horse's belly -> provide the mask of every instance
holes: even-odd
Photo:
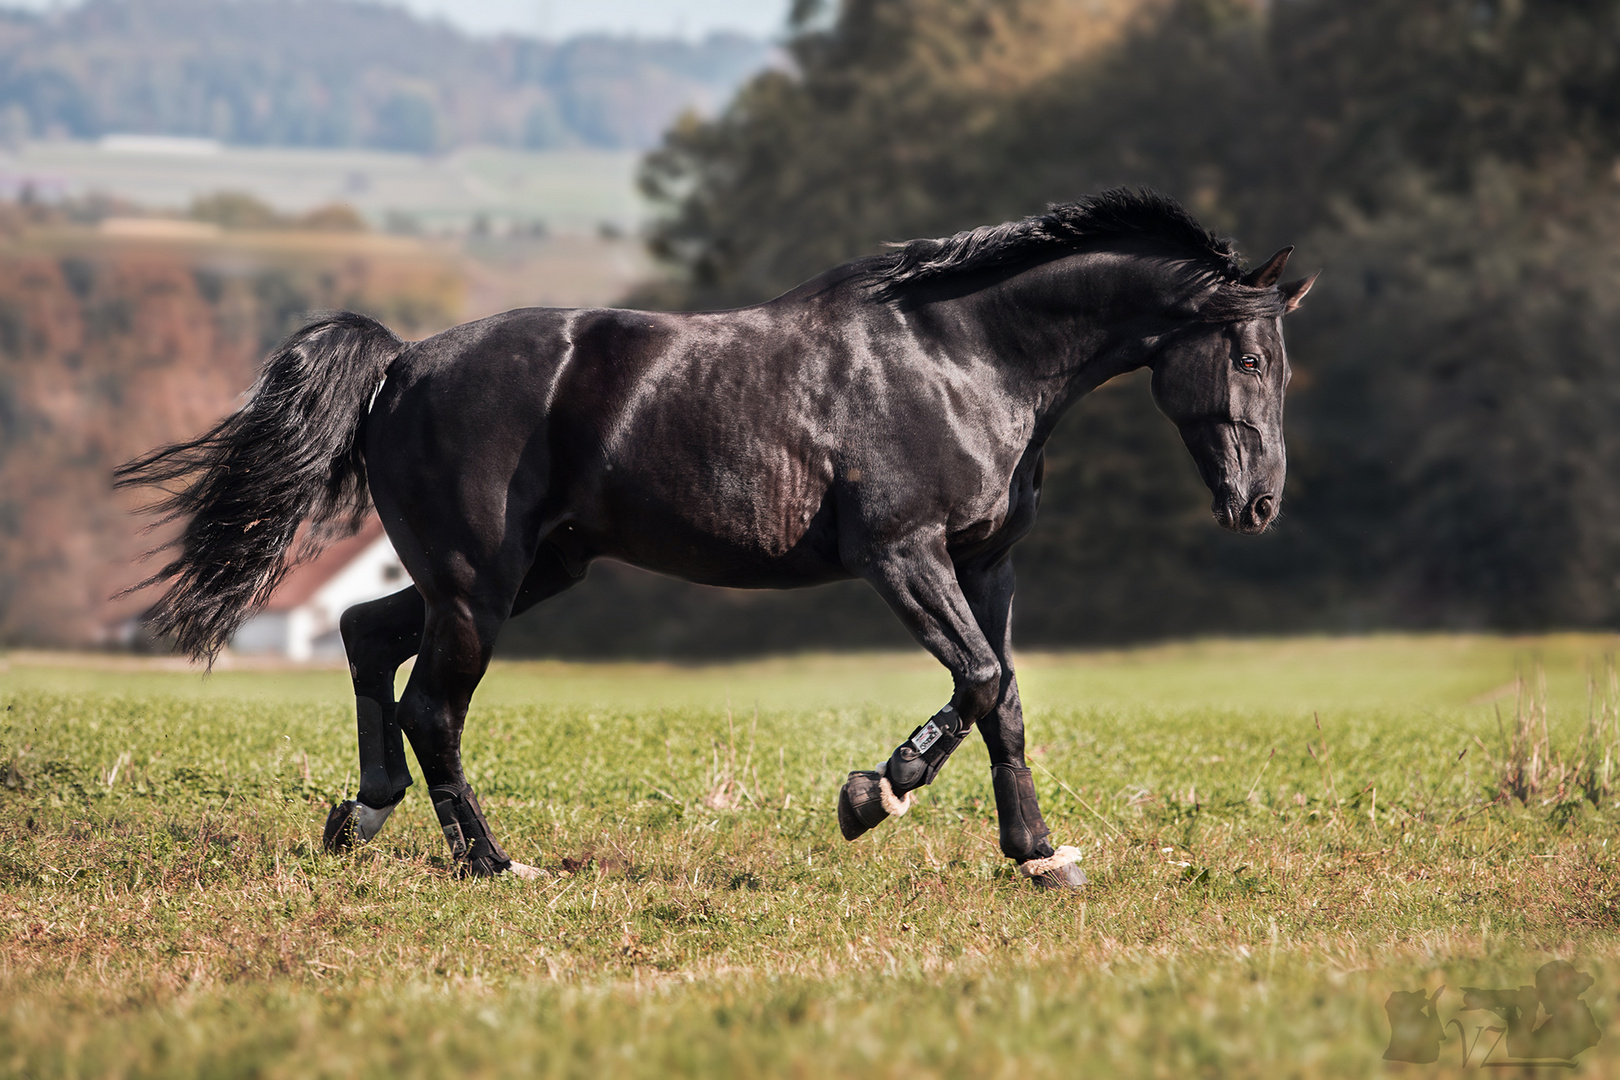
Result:
[[[639,558],[618,553],[617,558],[643,569],[702,585],[740,589],[789,589],[809,587],[847,579],[853,576],[839,564],[824,560],[733,557],[727,552],[684,552],[658,551]]]
[[[639,484],[633,491],[617,491],[609,501],[611,523],[604,538],[609,554],[641,567],[704,584],[748,588],[785,588],[847,578],[838,554],[831,499],[779,485],[763,491],[756,485],[723,483],[676,497]]]

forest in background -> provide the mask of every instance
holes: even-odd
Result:
[[[355,0],[91,0],[45,13],[0,12],[0,134],[14,143],[25,138],[95,138],[112,132],[202,137],[251,146],[358,147],[425,153],[463,146],[643,148],[655,144],[667,125],[684,109],[711,111],[723,104],[737,85],[772,58],[769,44],[737,34],[715,34],[703,40],[585,36],[554,42],[514,35],[486,39],[467,36],[442,21],[425,21],[399,9]]]
[[[676,308],[756,302],[881,243],[1014,218],[1113,184],[1149,185],[1173,195],[1256,259],[1295,243],[1295,269],[1325,273],[1287,331],[1295,372],[1288,408],[1290,471],[1282,521],[1261,539],[1222,534],[1175,430],[1153,411],[1141,374],[1083,400],[1052,440],[1040,523],[1018,552],[1017,638],[1025,647],[1230,632],[1338,631],[1385,627],[1537,628],[1614,626],[1620,619],[1620,86],[1620,1],[1591,0],[847,0],[835,7],[809,0],[796,5],[791,68],[759,74],[716,119],[682,121],[644,164],[643,186],[667,211],[651,243],[679,274],[636,299]],[[722,620],[731,638],[787,633],[808,600],[744,599]],[[536,649],[561,650],[589,611],[585,596],[564,595],[523,625]]]

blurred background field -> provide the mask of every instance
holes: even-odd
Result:
[[[226,146],[213,141],[138,137],[112,138],[100,141],[26,142],[0,158],[0,184],[14,197],[30,185],[36,198],[49,194],[85,198],[98,195],[126,201],[136,207],[187,208],[196,200],[222,192],[243,193],[285,212],[300,213],[335,204],[349,205],[378,227],[408,234],[464,233],[476,227],[501,233],[634,231],[647,214],[633,181],[639,156],[635,150],[586,147],[548,150],[480,146],[432,157],[386,150]]]
[[[1620,640],[1588,633],[1526,637],[1388,635],[1237,640],[1214,639],[1083,653],[1019,652],[1018,676],[1031,709],[1062,702],[1249,709],[1320,710],[1330,701],[1347,710],[1400,706],[1441,709],[1464,703],[1490,710],[1512,696],[1512,677],[1542,669],[1553,696],[1569,709],[1585,708],[1588,677],[1601,676],[1602,658],[1620,648]],[[920,649],[894,653],[808,653],[724,664],[496,660],[497,678],[479,688],[477,701],[490,705],[607,706],[630,709],[672,705],[715,708],[729,695],[735,710],[794,711],[812,699],[826,706],[924,710],[950,693],[949,675]],[[226,655],[206,677],[180,658],[89,656],[79,653],[14,651],[4,655],[7,684],[19,690],[153,694],[183,698],[260,699],[272,702],[341,701],[352,692],[343,663],[309,664]],[[402,689],[410,663],[397,676]]]
[[[1620,749],[1616,695],[1606,679],[1612,634],[1549,638],[1397,637],[1209,643],[1023,658],[1037,786],[1058,839],[1081,845],[1092,884],[1079,896],[1038,895],[1012,876],[996,849],[988,771],[977,740],[965,746],[911,814],[850,845],[838,836],[832,804],[845,769],[870,765],[942,698],[944,676],[909,656],[825,656],[690,668],[642,664],[499,663],[475,697],[465,744],[469,769],[514,856],[542,866],[544,881],[453,882],[427,801],[415,787],[377,841],[348,858],[317,854],[325,809],[352,784],[352,707],[341,671],[220,671],[206,680],[148,661],[9,654],[0,695],[0,1069],[19,1076],[384,1075],[790,1074],[1363,1076],[1382,1072],[1391,992],[1448,986],[1442,1009],[1476,1035],[1480,1013],[1458,1013],[1461,985],[1520,986],[1552,955],[1571,959],[1598,981],[1583,1000],[1612,1031],[1619,956],[1614,784],[1589,798],[1580,769]],[[1546,683],[1546,784],[1522,799],[1507,793],[1514,714],[1534,706],[1538,668]],[[1608,1038],[1581,1057],[1592,1076],[1613,1069],[1618,1045]],[[1431,1074],[1460,1073],[1463,1054],[1454,1034]]]

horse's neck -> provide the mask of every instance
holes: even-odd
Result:
[[[1028,399],[1039,429],[1048,431],[1075,401],[1110,379],[1143,366],[1150,357],[1150,343],[1175,317],[1172,313],[1180,301],[1178,287],[1153,266],[1131,256],[1102,252],[1056,260],[1009,278],[970,298],[987,347],[1004,369],[1007,384]]]

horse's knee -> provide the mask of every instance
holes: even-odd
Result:
[[[959,682],[953,701],[954,706],[966,724],[976,723],[991,712],[1000,701],[1003,681],[1000,669],[989,675],[979,674],[977,678],[971,676]]]

